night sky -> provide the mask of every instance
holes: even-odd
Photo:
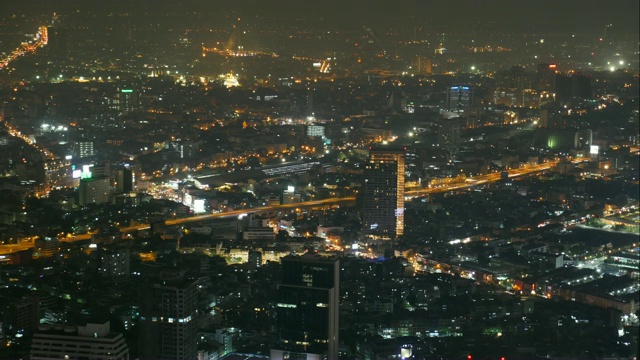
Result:
[[[579,30],[596,30],[610,23],[622,31],[638,32],[639,19],[638,14],[640,9],[638,0],[597,1],[593,0],[548,0],[528,1],[500,0],[451,0],[447,1],[407,0],[384,1],[380,0],[328,0],[316,1],[284,0],[190,0],[170,1],[164,0],[148,1],[112,0],[108,1],[50,0],[30,0],[26,1],[0,0],[0,12],[24,14],[79,11],[123,11],[137,13],[143,20],[144,14],[163,13],[167,14],[189,11],[214,14],[233,11],[243,16],[314,17],[350,24],[383,22],[406,19],[433,24],[466,27],[471,25],[496,24],[496,28],[504,31]]]

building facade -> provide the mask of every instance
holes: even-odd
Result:
[[[337,360],[339,345],[339,275],[340,271],[339,260],[334,258],[325,258],[315,254],[306,254],[302,256],[287,256],[282,259],[282,282],[278,287],[278,326],[279,344],[271,350],[271,360],[296,359],[319,359]]]
[[[118,360],[129,360],[129,351],[122,333],[114,333],[110,331],[110,322],[99,324],[90,323],[83,326],[59,326],[42,325],[40,330],[33,337],[30,353],[30,360],[73,359]]]
[[[84,205],[93,203],[100,204],[108,203],[110,199],[110,186],[108,177],[91,177],[87,178],[81,179],[79,185],[79,205]]]
[[[48,257],[52,256],[60,251],[60,243],[58,237],[52,237],[47,236],[43,237],[38,237],[34,242],[34,251],[37,256],[42,257]]]
[[[450,117],[452,118],[442,117],[437,123],[438,146],[442,149],[447,150],[452,158],[457,154],[461,143],[461,132],[466,122],[466,119],[459,117]]]
[[[404,205],[405,171],[405,148],[386,148],[371,149],[364,173],[365,177],[363,188],[363,232],[372,238],[391,239],[404,234]]]
[[[456,112],[463,112],[474,104],[474,91],[472,87],[468,86],[454,86],[447,89],[446,108],[447,111]]]
[[[124,168],[126,169],[119,169],[117,172],[117,180],[116,187],[117,193],[127,193],[133,191],[133,174],[132,170]]]
[[[189,360],[197,358],[197,326],[195,318],[197,314],[197,288],[195,282],[184,279],[182,275],[173,277],[161,276],[156,282],[146,282],[141,286],[140,301],[140,354],[142,359],[156,359]]]
[[[117,278],[128,277],[130,272],[130,253],[129,249],[125,248],[124,249],[110,250],[102,250],[100,254],[100,259],[101,265],[99,269],[101,276],[107,278]]]
[[[79,141],[74,143],[73,152],[74,150],[74,155],[79,158],[83,158],[88,157],[95,155],[94,147],[94,143],[90,141]]]

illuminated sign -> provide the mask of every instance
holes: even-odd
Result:
[[[599,146],[597,145],[591,145],[590,148],[590,154],[595,155],[597,155],[599,152]]]
[[[91,165],[83,165],[82,167],[82,171],[80,177],[80,178],[85,179],[93,178],[92,177],[92,173],[89,169],[93,166]]]
[[[131,93],[134,91],[131,89],[122,89],[121,92],[124,93]]]
[[[193,209],[195,214],[204,213],[205,211],[205,200],[203,199],[197,199],[193,201]]]

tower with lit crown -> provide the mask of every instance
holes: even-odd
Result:
[[[363,199],[363,232],[372,238],[390,240],[402,235],[404,231],[404,194],[405,172],[405,148],[396,148],[385,147],[376,149],[370,149],[369,158],[364,170]]]

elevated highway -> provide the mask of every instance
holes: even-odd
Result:
[[[166,226],[173,226],[208,220],[228,218],[253,213],[270,213],[284,211],[299,208],[308,208],[341,205],[354,205],[356,197],[344,197],[302,202],[298,203],[276,205],[234,210],[219,213],[205,214],[185,218],[171,219],[165,221]],[[446,183],[423,189],[408,191],[405,194],[407,198],[412,198],[424,196],[429,194],[440,193],[468,188],[500,180],[502,177],[502,173],[491,173],[489,174],[473,177],[474,181],[470,182],[462,181],[448,184]],[[558,163],[554,161],[545,163],[507,170],[508,178],[516,178],[551,169]],[[14,252],[28,249],[33,247],[34,243],[20,243],[22,244],[0,245],[0,255],[5,255]],[[129,233],[150,228],[150,224],[140,224],[133,226],[124,226],[119,228],[120,232],[125,233]],[[81,235],[59,239],[61,243],[91,240],[92,234],[83,234]]]

